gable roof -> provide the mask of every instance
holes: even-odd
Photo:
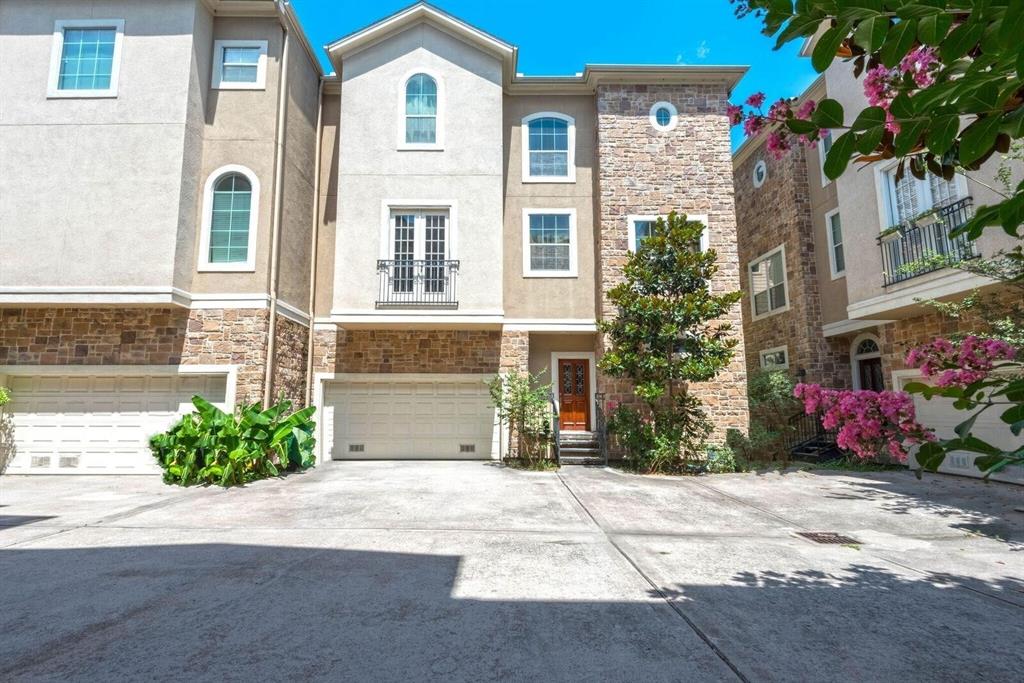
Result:
[[[586,65],[583,72],[569,76],[525,76],[516,72],[518,47],[473,26],[427,2],[420,1],[366,27],[342,37],[325,46],[336,73],[340,73],[341,62],[345,57],[420,23],[426,23],[497,57],[503,64],[503,85],[506,92],[521,94],[549,92],[586,94],[594,92],[600,83],[635,83],[639,84],[668,83],[718,82],[726,84],[730,91],[748,69],[744,66],[634,65]]]

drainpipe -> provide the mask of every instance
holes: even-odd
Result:
[[[321,150],[322,144],[322,120],[324,81],[321,77],[318,92],[317,118],[315,140],[312,225],[310,257],[309,297],[308,301],[309,323],[307,347],[306,383],[305,400],[307,406],[312,401],[311,397],[313,376],[315,331],[314,326],[314,319],[318,249],[318,238],[320,214]]]
[[[269,286],[269,303],[266,368],[263,391],[263,403],[267,408],[272,404],[273,398],[271,394],[273,378],[277,309],[280,237],[281,224],[283,216],[282,196],[283,192],[283,173],[288,83],[288,66],[290,39],[290,33],[287,26],[287,19],[283,14],[283,8],[280,3],[277,8],[281,14],[282,30],[283,35],[277,111],[277,123],[275,135],[275,160],[272,216],[272,235]]]

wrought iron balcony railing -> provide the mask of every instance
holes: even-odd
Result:
[[[878,238],[882,257],[884,285],[889,286],[978,256],[974,243],[965,235],[951,236],[952,232],[968,221],[973,215],[972,198],[968,197],[936,208],[930,214],[889,229]]]
[[[378,260],[379,287],[376,304],[377,308],[457,308],[457,277],[459,269],[459,260],[427,259],[425,260]]]

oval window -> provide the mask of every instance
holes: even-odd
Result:
[[[767,167],[764,160],[759,160],[754,167],[752,176],[754,188],[758,188],[762,186],[767,178]]]
[[[650,108],[649,115],[650,124],[657,130],[664,132],[674,129],[678,121],[677,110],[670,102],[664,101],[658,101]]]

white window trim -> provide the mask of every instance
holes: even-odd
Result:
[[[789,370],[789,364],[788,345],[782,345],[761,350],[759,353],[759,364],[762,369],[781,370]],[[765,361],[765,356],[771,354],[781,352],[783,352],[785,360],[783,364],[780,365],[766,366]]]
[[[881,343],[879,338],[876,334],[868,333],[863,333],[855,337],[850,347],[850,351],[852,382],[852,386],[854,390],[860,390],[861,388],[859,365],[860,360],[872,359],[881,357]],[[874,341],[879,349],[879,351],[860,354],[857,354],[857,349],[861,342],[866,340],[870,340]]]
[[[831,280],[834,280],[845,277],[846,273],[845,266],[845,235],[843,236],[844,256],[844,270],[838,271],[835,259],[835,248],[834,239],[832,231],[831,218],[840,213],[838,208],[825,213],[825,224],[826,236],[828,247],[828,257],[830,269]],[[839,229],[843,230],[841,224]]]
[[[214,60],[211,81],[211,88],[218,90],[266,90],[266,84],[268,40],[215,40],[214,45]],[[257,65],[257,80],[253,83],[222,81],[224,48],[259,48],[260,53]]]
[[[652,127],[661,132],[668,132],[673,130],[678,125],[678,112],[675,106],[671,103],[667,101],[658,101],[649,109],[649,121]],[[663,126],[658,123],[656,116],[657,110],[663,107],[667,108],[671,115],[670,122]]]
[[[446,98],[445,84],[441,74],[428,68],[418,68],[408,71],[399,81],[398,104],[397,149],[401,151],[443,151],[445,146],[445,126]],[[409,79],[418,74],[423,74],[429,76],[435,81],[437,92],[435,143],[406,143],[406,91]]]
[[[898,224],[894,202],[893,190],[889,174],[898,165],[898,161],[878,164],[874,164],[875,183],[879,217],[879,227],[880,233]],[[927,200],[921,210],[925,211],[932,206],[931,188],[926,175],[925,180],[915,180],[918,184],[919,195],[923,200]],[[954,176],[954,180],[957,186],[957,191],[961,198],[969,197],[969,188],[965,177],[959,173]],[[905,172],[909,175],[909,169]]]
[[[819,138],[817,142],[817,146],[821,184],[822,188],[827,186],[833,181],[826,176],[824,168],[827,153],[824,148],[823,139]]]
[[[595,403],[596,393],[596,354],[592,352],[580,352],[559,351],[551,353],[551,361],[549,373],[552,379],[554,407],[556,414],[560,413],[560,402],[558,362],[563,359],[584,359],[588,361],[589,387],[589,427],[591,431],[596,430],[596,408]],[[580,433],[574,430],[561,430],[565,433]]]
[[[537,112],[524,117],[521,122],[522,183],[576,183],[575,157],[576,137],[575,119],[568,115],[557,112]],[[565,121],[568,125],[567,131],[568,141],[567,166],[567,176],[530,176],[529,123],[540,118],[556,118]]]
[[[748,284],[751,312],[753,320],[759,320],[783,313],[790,309],[790,295],[788,289],[788,268],[786,264],[786,259],[785,244],[783,244],[767,252],[748,262]],[[777,251],[781,253],[784,273],[783,283],[784,289],[784,294],[786,302],[784,306],[760,315],[756,312],[754,283],[753,285],[753,265],[763,261],[774,255]]]
[[[752,169],[752,174],[751,178],[753,186],[756,190],[762,187],[768,178],[768,171],[766,163],[763,159],[759,159],[754,165]],[[759,183],[757,173],[758,169],[764,170],[763,177]]]
[[[637,247],[635,224],[639,221],[657,221],[659,218],[667,220],[667,214],[655,215],[635,215],[631,214],[627,216],[627,233],[628,251],[636,253]],[[710,236],[709,231],[708,218],[706,214],[686,214],[688,220],[700,220],[704,225],[700,240],[700,247],[701,251],[706,251],[710,245]]]
[[[406,210],[412,211],[421,210],[435,210],[440,211],[447,210],[448,214],[447,243],[447,260],[458,260],[458,208],[457,201],[453,199],[400,199],[384,199],[381,203],[381,218],[379,240],[378,258],[382,260],[393,260],[393,228],[391,220],[392,212]],[[417,241],[415,249],[422,250],[421,238],[418,231],[415,237]]]
[[[257,231],[260,208],[260,185],[257,175],[251,170],[243,165],[224,165],[212,172],[208,177],[204,187],[201,224],[200,249],[197,271],[202,272],[254,272],[257,240]],[[246,177],[251,185],[251,195],[247,258],[245,262],[229,263],[212,263],[209,259],[210,237],[212,225],[212,218],[214,186],[219,179],[230,173],[238,173]]]
[[[524,208],[522,212],[522,228],[523,278],[573,278],[578,277],[578,260],[577,217],[575,208]],[[569,271],[533,270],[531,266],[530,251],[529,218],[535,214],[568,214],[570,235],[569,248]]]
[[[82,19],[80,20],[55,20],[51,51],[50,68],[48,80],[47,98],[117,98],[119,75],[124,33],[124,19]],[[110,86],[106,89],[85,89],[65,90],[59,89],[59,79],[65,30],[76,28],[111,28],[115,30],[115,41],[111,67]]]

